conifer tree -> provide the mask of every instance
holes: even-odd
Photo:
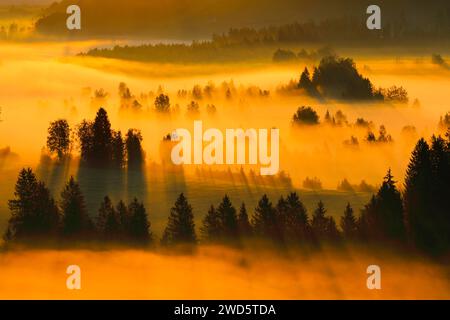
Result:
[[[144,205],[135,198],[128,207],[128,209],[130,216],[130,222],[129,226],[130,238],[132,242],[141,245],[145,245],[152,241],[152,234],[150,231],[150,224],[148,220],[148,216],[145,209]]]
[[[308,69],[306,66],[304,70],[302,73],[298,84],[298,88],[301,89],[305,90],[309,95],[316,95],[317,93],[317,91],[311,80],[311,77]]]
[[[281,196],[278,201],[275,208],[276,220],[276,224],[280,231],[283,231],[286,226],[286,222],[288,207],[287,201],[285,200],[283,196]]]
[[[225,195],[222,201],[219,205],[217,209],[217,213],[220,220],[221,228],[221,235],[224,241],[231,241],[236,240],[238,233],[238,229],[236,211],[231,202],[229,196]]]
[[[333,243],[340,238],[340,235],[334,218],[330,216],[326,216],[326,210],[322,201],[319,201],[318,205],[314,212],[311,225],[313,234],[316,240],[321,241],[328,241]]]
[[[35,175],[30,168],[26,169],[22,169],[19,175],[15,188],[15,199],[7,201],[9,208],[12,214],[9,220],[4,239],[7,241],[17,240],[18,241],[26,241],[38,238],[48,238],[55,235],[58,229],[59,219],[59,211],[54,201],[44,183],[38,181]]]
[[[83,163],[92,164],[94,161],[94,154],[93,147],[94,149],[93,136],[93,123],[89,121],[84,120],[77,126],[77,134],[78,142],[80,146],[80,156]]]
[[[121,238],[125,240],[129,239],[130,235],[130,214],[128,208],[125,203],[121,200],[120,200],[117,205],[116,207],[117,217],[119,224],[120,228],[120,232]]]
[[[126,155],[125,143],[122,137],[121,131],[117,131],[119,132],[113,132],[112,141],[112,159],[113,165],[117,168],[121,168],[124,166],[125,162],[125,153]]]
[[[202,222],[202,226],[200,230],[202,235],[202,239],[207,242],[217,242],[221,236],[222,228],[220,218],[216,210],[212,204],[211,206]]]
[[[340,236],[341,236],[334,218],[332,216],[328,216],[330,217],[327,217],[327,225],[325,234],[326,240],[330,241],[331,243],[336,244],[339,239],[340,241]]]
[[[373,195],[368,203],[364,207],[361,211],[361,214],[357,221],[358,231],[358,237],[361,239],[366,241],[377,238],[378,232],[380,228],[380,224],[379,219],[377,208],[377,203],[375,195]]]
[[[450,145],[442,138],[433,136],[432,139],[430,154],[430,159],[432,174],[432,200],[430,213],[432,213],[432,218],[436,227],[434,231],[436,235],[438,243],[437,251],[441,251],[444,252],[450,249],[450,182]]]
[[[168,219],[168,223],[163,234],[161,241],[162,245],[194,244],[197,242],[197,239],[195,231],[195,227],[194,218],[191,205],[188,202],[186,198],[182,192],[177,199],[174,205],[171,209],[170,214]]]
[[[142,135],[140,131],[135,129],[129,129],[126,136],[126,143],[125,141],[127,153],[128,167],[140,167],[144,161],[144,153],[142,148],[141,143],[143,139]]]
[[[429,146],[424,139],[420,139],[413,150],[407,169],[405,181],[404,202],[404,208],[409,227],[411,234],[412,240],[418,247],[423,249],[432,250],[435,245],[435,241],[434,228],[430,225],[433,223],[430,219],[430,207],[432,196],[432,191],[431,187],[432,181],[432,171],[430,157],[430,151]]]
[[[308,217],[306,209],[304,205],[300,200],[297,193],[293,192],[287,196],[286,201],[287,206],[286,215],[284,221],[284,227],[286,238],[290,240],[303,242],[311,240],[311,228]]]
[[[65,238],[76,238],[80,239],[91,236],[93,229],[93,224],[88,215],[85,203],[85,199],[77,182],[71,177],[61,193],[61,200],[60,205],[62,216],[62,233]]]
[[[252,235],[252,227],[249,221],[249,219],[245,203],[242,203],[242,204],[239,211],[238,218],[238,229],[240,237],[248,237]]]
[[[253,229],[256,235],[270,239],[276,241],[280,241],[277,226],[276,211],[266,194],[264,194],[261,199],[260,199],[252,217],[252,223]]]
[[[93,153],[92,157],[95,165],[107,165],[111,163],[112,157],[112,132],[111,127],[106,110],[102,108],[100,108],[97,113],[96,117],[92,126],[93,141]]]
[[[101,239],[110,241],[114,240],[117,241],[119,237],[120,225],[118,220],[118,216],[114,207],[109,197],[105,196],[103,201],[100,206],[98,213],[97,220],[97,231],[99,234]]]
[[[326,210],[322,201],[319,201],[319,202],[316,208],[312,217],[312,222],[311,224],[313,233],[317,239],[324,239],[326,236],[328,225],[328,220],[326,216]]]
[[[354,240],[356,238],[358,230],[357,220],[354,214],[353,208],[351,207],[350,203],[348,203],[345,209],[344,214],[341,218],[340,222],[340,226],[342,230],[343,234],[346,239]]]
[[[384,178],[384,180],[376,196],[377,207],[381,230],[379,230],[381,236],[388,239],[399,240],[405,240],[405,225],[402,200],[400,193],[397,189],[390,169],[389,169],[387,174]]]

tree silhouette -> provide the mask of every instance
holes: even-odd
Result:
[[[78,140],[80,147],[81,159],[86,163],[92,163],[94,154],[93,149],[94,148],[93,141],[93,123],[89,121],[84,120],[77,126],[77,134]]]
[[[117,218],[119,223],[120,229],[120,234],[121,238],[125,240],[129,240],[130,238],[130,224],[131,220],[130,213],[127,206],[126,205],[121,199],[116,206]]]
[[[330,241],[331,243],[336,244],[339,239],[340,241],[340,236],[341,236],[334,218],[331,216],[327,218],[326,237],[326,239]]]
[[[336,222],[335,222],[334,218],[330,216],[326,216],[326,210],[322,201],[319,201],[318,205],[314,212],[312,219],[311,225],[313,234],[316,240],[323,241],[328,241],[331,243],[335,243],[340,238],[340,234],[337,228]]]
[[[126,151],[125,147],[125,143],[122,137],[121,131],[117,131],[119,132],[113,132],[112,137],[112,162],[114,166],[114,167],[121,168],[124,166],[125,162]]]
[[[447,251],[450,246],[449,231],[450,233],[450,221],[449,216],[448,201],[450,194],[449,169],[450,171],[450,158],[449,143],[440,137],[432,136],[431,149],[424,139],[420,139],[413,152],[408,167],[405,182],[404,202],[405,212],[412,239],[416,246],[436,255]]]
[[[305,92],[311,96],[318,96],[319,94],[316,88],[313,84],[311,80],[311,76],[306,66],[300,77],[299,83],[298,84],[298,88],[301,89],[305,90]]]
[[[284,229],[285,237],[289,242],[293,241],[298,242],[305,242],[311,240],[311,225],[310,227],[307,211],[304,205],[300,200],[297,193],[293,192],[288,195],[286,199],[286,211],[283,228]]]
[[[129,235],[132,242],[139,245],[145,245],[149,243],[152,239],[152,235],[150,231],[150,225],[146,211],[144,205],[135,198],[129,205],[128,209],[130,217],[129,231]]]
[[[321,59],[319,66],[315,68],[312,78],[312,83],[315,88],[321,88],[324,96],[345,99],[371,100],[372,99],[381,99],[384,97],[379,93],[375,93],[372,84],[369,79],[365,78],[359,73],[353,60],[349,58],[338,58],[335,54]]]
[[[63,119],[59,119],[50,123],[48,130],[47,143],[47,147],[51,153],[55,152],[60,160],[69,152],[71,143],[70,136],[70,129],[69,125],[67,121]]]
[[[217,208],[217,213],[220,220],[221,228],[221,235],[224,241],[236,241],[238,234],[238,228],[236,210],[233,206],[229,198],[226,194]]]
[[[98,213],[96,227],[100,239],[110,241],[117,241],[119,237],[120,226],[117,213],[109,197],[105,196],[99,208]]]
[[[252,227],[249,221],[249,219],[245,204],[243,202],[240,208],[237,220],[239,236],[244,238],[252,235]]]
[[[290,50],[277,49],[273,55],[273,56],[272,60],[275,62],[282,62],[295,60],[297,57],[295,53]]]
[[[411,157],[407,170],[405,180],[404,205],[405,211],[413,242],[420,248],[430,250],[432,250],[436,241],[430,215],[429,206],[431,202],[431,169],[430,152],[428,144],[424,139],[420,139],[416,145]]]
[[[144,161],[144,155],[141,143],[143,139],[140,131],[135,129],[129,129],[126,136],[126,146],[128,162],[128,167],[140,167]]]
[[[194,218],[192,211],[192,208],[182,192],[177,199],[173,207],[171,208],[167,226],[166,227],[162,237],[161,242],[164,245],[193,244],[197,243],[197,236],[196,238]]]
[[[264,194],[261,199],[260,199],[252,217],[252,224],[255,235],[274,240],[275,241],[279,241],[279,235],[277,226],[277,222],[276,211],[266,194]]]
[[[376,196],[377,208],[380,221],[380,233],[385,237],[389,239],[404,240],[405,238],[405,226],[403,214],[403,208],[402,199],[400,193],[397,189],[390,169],[389,169],[379,190]]]
[[[350,204],[351,203],[348,203],[345,209],[344,214],[341,218],[340,222],[340,226],[342,230],[343,234],[346,239],[353,240],[357,237],[358,233],[358,226],[356,217],[354,215],[353,209]]]
[[[20,170],[14,193],[15,199],[7,201],[11,213],[4,239],[7,241],[31,241],[37,238],[50,238],[57,234],[59,223],[59,211],[54,201],[44,183],[38,181],[35,175],[30,168]]]
[[[433,136],[431,142],[430,159],[432,175],[431,182],[432,197],[431,208],[432,218],[435,222],[436,229],[435,232],[439,246],[436,250],[443,251],[450,249],[450,210],[449,206],[450,188],[450,138],[447,142],[441,137]]]
[[[88,215],[84,197],[77,182],[71,177],[62,191],[60,205],[62,216],[62,235],[67,238],[74,238],[83,239],[91,236],[93,229],[93,224]]]
[[[315,125],[319,124],[319,117],[316,111],[310,107],[301,106],[303,107],[299,107],[293,117],[293,123],[296,125]]]
[[[170,110],[170,101],[169,96],[161,93],[155,98],[155,102],[154,103],[155,107],[158,112],[163,112],[163,113],[171,111]]]
[[[92,159],[94,164],[99,165],[109,165],[112,158],[112,132],[111,127],[106,110],[101,107],[98,111],[92,127],[93,139],[93,150]]]
[[[317,239],[325,239],[327,234],[328,224],[328,220],[326,216],[326,210],[322,201],[319,201],[318,205],[313,214],[311,224],[312,230],[314,234]]]
[[[222,230],[222,227],[219,215],[218,214],[213,205],[212,204],[207,214],[204,218],[202,222],[202,226],[200,230],[201,231],[202,239],[207,242],[212,243],[219,241]]]
[[[397,189],[390,169],[389,169],[378,192],[371,199],[365,206],[361,213],[361,217],[358,223],[358,227],[361,237],[367,240],[376,241],[380,241],[393,240],[399,242],[406,240],[406,231],[403,204],[402,198],[400,193]]]

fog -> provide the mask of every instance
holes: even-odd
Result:
[[[19,251],[0,255],[0,299],[318,299],[446,299],[450,297],[450,286],[448,270],[429,261],[412,257],[403,257],[385,250],[381,252],[352,249],[342,252],[324,250],[316,254],[305,256],[296,253],[278,254],[269,251],[263,252],[237,251],[219,247],[202,247],[193,255],[178,255],[153,252],[126,250],[98,251]],[[381,290],[368,290],[366,285],[367,277],[366,268],[373,263],[381,267]],[[75,264],[81,268],[81,290],[70,290],[66,289],[67,267]]]
[[[159,233],[165,224],[168,210],[179,192],[186,192],[193,203],[197,219],[201,218],[212,201],[218,202],[225,192],[230,194],[235,205],[245,200],[252,208],[263,192],[272,195],[272,201],[291,190],[301,189],[301,196],[310,211],[320,198],[325,201],[331,215],[339,216],[348,200],[358,209],[370,198],[370,193],[335,192],[338,183],[345,178],[357,185],[363,180],[375,187],[390,167],[401,188],[410,154],[418,137],[428,138],[438,131],[437,124],[440,117],[450,110],[449,71],[431,63],[429,56],[374,56],[367,53],[359,56],[352,49],[341,54],[354,58],[360,71],[377,86],[401,85],[408,90],[410,101],[408,105],[382,105],[348,104],[330,101],[324,103],[302,96],[286,96],[277,92],[278,87],[298,78],[305,65],[314,66],[311,62],[278,65],[268,61],[257,61],[243,65],[242,63],[195,65],[139,63],[97,58],[75,57],[75,54],[95,46],[109,45],[105,42],[77,42],[1,44],[0,63],[0,108],[0,149],[4,150],[1,157],[0,224],[3,228],[9,213],[6,206],[7,199],[11,199],[18,171],[23,167],[29,166],[36,170],[39,177],[47,183],[57,199],[65,181],[72,175],[77,176],[86,195],[91,214],[95,214],[100,199],[107,193],[115,200],[137,196],[142,199],[149,210],[154,229]],[[246,178],[240,180],[232,177],[240,174],[241,165],[204,167],[186,166],[181,170],[160,166],[166,160],[160,153],[161,138],[177,128],[193,129],[193,120],[202,120],[204,129],[215,127],[223,131],[227,128],[268,128],[276,127],[280,129],[280,169],[292,179],[289,185],[274,181],[264,185],[248,182],[249,167],[243,167]],[[106,107],[113,128],[125,132],[129,128],[141,129],[144,139],[143,144],[146,154],[146,166],[144,173],[126,177],[90,171],[79,172],[77,153],[64,168],[60,168],[43,156],[49,122],[64,117],[73,128],[83,119],[93,119],[99,106]],[[322,124],[318,126],[293,128],[291,120],[298,106],[310,105],[319,113],[322,122],[327,109],[332,114],[341,109],[351,125],[360,117],[373,122],[376,135],[381,124],[393,138],[393,143],[375,145],[364,142],[367,130],[356,128],[352,125],[339,127]],[[186,106],[191,99],[177,97],[177,90],[190,90],[197,84],[204,86],[211,82],[219,89],[223,81],[233,81],[237,94],[230,100],[221,96],[200,100],[200,115],[186,115]],[[117,86],[124,81],[136,97],[149,96],[140,113],[121,110]],[[170,96],[172,108],[178,104],[180,109],[169,116],[162,116],[153,111],[153,99],[149,92],[157,93],[160,86]],[[302,182],[307,178],[318,177],[325,191],[304,191]],[[271,92],[269,97],[252,97],[244,93],[252,85]],[[109,94],[104,102],[93,99],[94,91],[101,88]],[[349,147],[343,143],[354,135],[359,141],[359,147]],[[218,111],[213,117],[207,114],[205,105],[213,103]],[[404,126],[415,126],[416,132],[402,132]],[[420,100],[420,107],[412,107],[414,99]],[[232,171],[231,175],[219,173]]]

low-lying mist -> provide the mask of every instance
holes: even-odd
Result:
[[[344,251],[324,250],[314,254],[302,255],[294,252],[282,254],[268,250],[240,251],[222,247],[200,247],[196,253],[186,255],[130,250],[90,251],[79,250],[65,251],[44,250],[14,251],[0,254],[0,299],[7,299],[446,299],[450,298],[450,285],[448,269],[430,261],[386,251],[350,249]],[[67,290],[66,285],[66,270],[69,265],[78,265],[81,269],[81,290]],[[366,284],[368,275],[365,271],[369,265],[378,265],[381,269],[381,290],[368,290]]]
[[[165,160],[159,151],[162,138],[177,128],[193,129],[193,120],[202,120],[205,129],[214,127],[223,131],[227,128],[280,128],[280,170],[289,177],[291,184],[273,192],[272,201],[292,189],[305,188],[304,180],[317,178],[324,190],[335,190],[344,179],[357,186],[363,180],[371,186],[379,185],[387,170],[391,168],[400,190],[411,151],[419,137],[428,138],[437,131],[438,118],[449,111],[449,71],[431,63],[428,57],[414,57],[392,58],[352,54],[359,70],[378,86],[402,85],[409,92],[410,104],[402,106],[379,104],[346,103],[334,101],[320,102],[301,95],[289,96],[277,94],[277,88],[292,79],[298,79],[304,65],[262,63],[197,66],[135,63],[110,59],[74,58],[73,54],[100,44],[93,41],[85,42],[18,44],[2,44],[0,56],[0,87],[0,149],[9,151],[0,153],[0,226],[3,226],[9,214],[6,201],[13,196],[14,185],[19,169],[29,166],[36,170],[39,177],[47,183],[57,199],[63,185],[72,174],[79,179],[83,190],[95,211],[101,198],[106,194],[112,195],[114,200],[136,196],[144,200],[157,229],[165,223],[168,210],[179,192],[187,192],[200,218],[205,214],[204,209],[226,193],[230,193],[235,205],[244,200],[251,205],[272,185],[248,186],[231,177],[240,174],[240,165],[228,167],[188,166],[179,171],[171,172],[160,166]],[[142,131],[146,162],[145,173],[122,179],[133,186],[125,190],[115,190],[125,185],[113,179],[98,185],[101,175],[88,170],[79,171],[77,149],[68,165],[59,166],[43,155],[49,122],[65,117],[73,128],[84,119],[93,119],[100,105],[106,108],[113,128],[125,132],[129,128],[136,128]],[[195,84],[206,86],[210,80],[219,88],[223,81],[233,82],[236,88],[258,87],[271,92],[267,97],[238,95],[232,99],[221,97],[199,100],[199,114],[188,115],[186,110],[191,98],[178,98],[177,90],[191,90]],[[179,106],[178,112],[163,116],[155,112],[152,99],[148,98],[148,103],[140,113],[121,110],[118,89],[120,82],[125,82],[136,98],[158,92],[158,87],[170,96],[172,107]],[[310,190],[316,194],[309,199],[306,193],[306,204],[312,207],[322,198],[332,215],[340,215],[348,200],[358,209],[372,194],[351,192],[343,193],[340,201],[330,200],[338,197],[320,190]],[[353,126],[359,117],[374,123],[373,132],[378,135],[379,125],[384,125],[394,142],[386,143],[366,143],[367,130]],[[310,106],[317,111],[322,125],[293,128],[292,117],[299,106]],[[327,109],[333,116],[340,109],[345,115],[350,125],[334,126],[323,124]],[[103,89],[107,94],[106,99],[99,101],[93,98],[95,90]],[[207,104],[214,104],[217,110],[214,115],[207,114]],[[348,144],[352,136],[358,140],[358,146]],[[410,106],[415,99],[420,100],[420,106]],[[222,173],[232,171],[231,176]]]

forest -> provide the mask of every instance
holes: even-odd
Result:
[[[448,199],[450,188],[450,127],[447,127],[446,137],[432,136],[429,142],[422,138],[418,141],[411,155],[402,192],[399,188],[390,169],[368,203],[356,213],[350,202],[344,207],[339,221],[328,215],[325,203],[320,200],[310,216],[296,191],[276,199],[269,199],[266,194],[260,198],[255,208],[247,208],[246,203],[236,204],[225,194],[220,204],[212,204],[207,212],[203,213],[202,226],[196,227],[194,220],[194,209],[184,194],[180,194],[170,210],[166,226],[159,242],[152,232],[149,215],[142,202],[135,198],[127,205],[121,200],[115,205],[106,194],[96,214],[88,213],[82,191],[76,180],[71,176],[56,201],[44,182],[39,181],[32,169],[26,168],[20,171],[15,188],[14,199],[7,201],[11,214],[4,237],[6,247],[17,243],[35,246],[56,245],[60,239],[68,247],[99,243],[147,247],[158,242],[163,246],[195,245],[199,243],[216,243],[240,247],[250,240],[267,241],[281,247],[286,246],[313,249],[325,243],[337,246],[350,242],[378,245],[389,243],[398,246],[415,248],[434,255],[447,254],[450,247],[450,222],[448,218]],[[130,129],[124,140],[119,130],[115,132],[111,127],[106,111],[100,107],[94,121],[84,121],[75,129],[83,166],[111,166],[121,171],[125,167],[141,167],[144,159],[141,143],[142,137],[138,129]],[[65,120],[61,119],[51,123],[48,130],[47,147],[61,161],[70,155],[71,135],[69,126]],[[294,115],[294,119],[308,118],[313,110],[304,107]]]

